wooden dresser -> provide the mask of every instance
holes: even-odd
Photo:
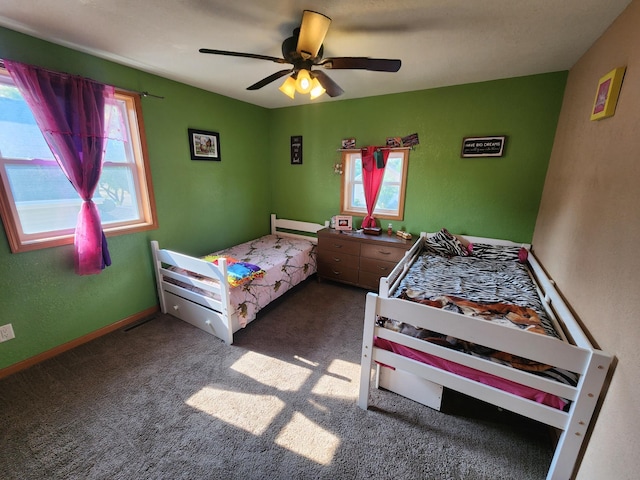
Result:
[[[385,233],[378,236],[352,232],[342,233],[334,229],[326,228],[318,231],[318,248],[317,252],[318,274],[319,278],[333,280],[376,291],[379,287],[379,279],[389,273],[416,241],[416,237],[410,240],[405,240],[394,235],[390,236]]]

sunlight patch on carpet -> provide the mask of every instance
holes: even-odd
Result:
[[[358,377],[360,370],[360,365],[337,359],[331,362],[325,374],[321,377],[313,388],[312,393],[333,398],[348,399],[353,399],[357,395],[358,389],[358,382],[354,381]]]
[[[229,368],[235,371],[241,373],[260,383],[277,389],[280,391],[298,391],[310,376],[312,372],[310,369],[254,352],[247,352]]]
[[[339,438],[307,418],[299,412],[295,412],[290,422],[284,427],[275,440],[276,444],[308,459],[322,465],[327,465],[331,463],[336,452],[341,443]]]
[[[205,387],[186,400],[186,404],[233,426],[255,435],[262,435],[268,428],[274,419],[285,407],[285,403],[277,397],[269,395],[256,395],[218,389],[210,387]],[[251,408],[247,408],[250,404]]]

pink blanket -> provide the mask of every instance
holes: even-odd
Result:
[[[488,385],[524,398],[562,410],[566,406],[568,402],[560,397],[487,373],[472,368],[426,353],[380,338],[375,338],[374,345],[378,347],[412,359],[441,369],[475,381],[484,384]]]

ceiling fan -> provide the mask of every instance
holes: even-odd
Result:
[[[397,72],[401,66],[401,59],[383,59],[364,57],[336,57],[323,59],[323,42],[331,22],[330,18],[320,13],[309,10],[304,10],[300,27],[293,30],[293,35],[282,42],[282,58],[256,54],[202,48],[198,51],[202,53],[252,58],[270,61],[281,64],[291,64],[292,68],[281,70],[249,86],[246,90],[257,90],[288,74],[289,76],[279,89],[293,99],[296,91],[300,93],[310,93],[311,99],[316,98],[326,92],[330,97],[336,97],[344,93],[343,89],[321,70],[312,70],[313,67],[322,67],[326,69],[356,69],[387,72]]]

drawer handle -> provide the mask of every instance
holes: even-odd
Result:
[[[378,266],[379,270],[383,271],[387,271],[388,269],[387,267],[383,266]]]
[[[180,310],[179,309],[179,306],[177,305],[173,305],[173,309],[176,311]]]
[[[342,248],[343,245],[339,244],[334,244],[334,246],[333,244],[334,248]]]
[[[380,253],[384,255],[388,255],[392,253],[389,251],[378,250],[378,253]]]
[[[339,262],[342,260],[339,258],[334,257],[334,262]]]
[[[340,271],[332,271],[334,275],[338,276],[342,274],[341,273]]]

